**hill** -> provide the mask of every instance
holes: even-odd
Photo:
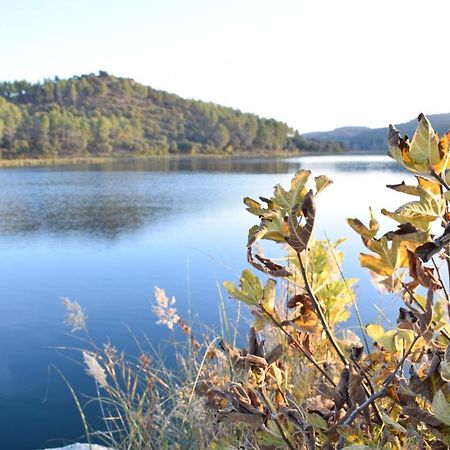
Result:
[[[268,152],[298,150],[313,152],[342,151],[341,144],[305,139],[283,122],[261,118],[256,115],[243,113],[238,110],[200,101],[190,100],[137,83],[131,79],[115,77],[100,71],[98,75],[91,74],[73,77],[67,80],[55,79],[33,84],[26,81],[0,82],[0,155],[2,159],[71,157],[104,155],[191,154],[221,154]]]
[[[327,141],[333,141],[341,143],[347,150],[360,150],[385,152],[387,148],[387,140],[388,128],[348,127],[342,127],[332,131],[304,133],[303,138]],[[427,115],[428,118],[437,132],[441,135],[447,131],[450,125],[450,113],[443,114]],[[403,134],[412,137],[417,126],[417,118],[413,120],[395,125],[398,130]]]

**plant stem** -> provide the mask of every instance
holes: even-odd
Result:
[[[446,190],[450,190],[450,188],[449,186],[444,179],[433,170],[432,169],[431,174]]]
[[[343,281],[350,296],[357,316],[358,321],[363,338],[369,360],[372,365],[372,361],[366,331],[362,321],[362,318],[357,304],[352,291],[345,278],[341,268],[335,254],[334,250],[326,233],[325,234],[326,240],[329,248],[339,272],[342,280]]]
[[[417,299],[414,294],[406,284],[401,280],[400,281],[401,283],[406,292],[408,293],[414,303],[419,307],[422,312],[426,311],[425,310],[423,306]],[[449,341],[450,341],[450,337],[448,333],[445,329],[441,329],[439,332]],[[436,324],[433,320],[432,324],[436,326]]]
[[[299,263],[303,279],[307,292],[310,297],[323,328],[328,338],[335,349],[339,357],[344,365],[348,365],[348,361],[343,352],[336,341],[327,322],[320,304],[318,300],[313,292],[307,276],[307,275],[301,256],[298,252],[297,254]]]
[[[347,426],[351,425],[351,424],[358,414],[360,413],[376,400],[380,397],[384,395],[395,377],[398,371],[403,365],[406,359],[410,354],[412,352],[413,348],[417,341],[422,335],[422,333],[416,335],[413,341],[408,349],[403,356],[398,362],[395,367],[393,372],[387,376],[380,390],[373,394],[368,398],[359,406],[353,410],[345,420],[342,425]],[[344,444],[344,439],[342,435],[339,439],[338,449],[342,449]]]
[[[270,318],[277,328],[279,328],[296,346],[321,374],[331,383],[334,388],[336,385],[331,377],[323,370],[310,352],[305,349],[292,335],[288,333],[280,323],[273,317],[271,313],[264,308],[264,306],[260,305],[262,311]]]
[[[284,431],[284,430],[278,418],[274,412],[271,405],[269,400],[265,394],[264,392],[264,388],[261,388],[259,391],[266,404],[268,409],[270,410],[272,418],[274,421],[278,429],[283,440],[286,444],[290,450],[296,450],[296,447],[292,444]]]

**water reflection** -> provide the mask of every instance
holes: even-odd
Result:
[[[347,170],[348,164],[352,164],[356,170],[384,169],[388,167],[392,170],[402,170],[394,165],[392,160],[383,155],[362,155],[363,160],[361,163],[361,156],[336,155],[326,155],[324,156],[308,156],[276,159],[267,157],[250,158],[244,157],[208,157],[186,158],[182,157],[172,158],[157,158],[121,160],[107,162],[102,164],[90,163],[33,169],[34,170],[84,172],[118,172],[122,171],[141,172],[209,172],[238,173],[248,173],[252,174],[263,173],[269,174],[286,173],[296,170],[299,166],[322,165],[332,167],[336,170]]]
[[[352,173],[381,171],[388,172],[400,170],[391,160],[384,156],[359,157],[355,156],[326,156],[322,157],[306,157],[276,160],[266,158],[252,159],[240,158],[154,159],[74,166],[19,169],[9,169],[0,172],[0,236],[30,236],[42,234],[61,235],[78,235],[111,239],[190,214],[201,214],[202,210],[217,206],[218,201],[225,201],[231,188],[226,184],[240,182],[237,178],[214,177],[210,174],[291,174],[300,168],[309,168],[315,173],[347,173],[350,169]]]

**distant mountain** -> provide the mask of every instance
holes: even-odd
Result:
[[[369,151],[386,152],[387,148],[387,140],[388,128],[348,127],[342,127],[332,131],[303,133],[303,137],[307,139],[313,139],[321,141],[333,141],[341,143],[345,149],[352,150]],[[427,115],[434,129],[441,135],[447,131],[450,127],[450,113]],[[410,121],[394,125],[400,132],[412,138],[417,125],[417,118]]]
[[[101,71],[98,75],[93,74],[78,76],[65,80],[57,78],[33,84],[26,81],[0,82],[0,157],[4,159],[69,157],[110,155],[127,156],[161,154],[224,154],[293,151],[298,150],[312,152],[343,151],[340,144],[305,139],[283,122],[263,118],[234,109],[200,101],[190,100],[140,84],[131,79],[116,77]]]

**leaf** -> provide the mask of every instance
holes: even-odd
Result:
[[[307,416],[307,420],[310,425],[317,429],[318,428],[319,429],[328,430],[329,426],[325,419],[318,414],[316,413],[309,413]]]
[[[274,305],[276,290],[276,281],[273,279],[269,278],[266,283],[264,287],[263,292],[261,303],[265,310],[270,312],[274,309]]]
[[[368,324],[366,327],[366,332],[369,337],[375,341],[377,341],[385,332],[382,326],[377,324]]]
[[[418,420],[423,422],[428,425],[435,427],[441,425],[437,418],[424,409],[416,406],[403,406],[402,413],[406,415],[411,416]]]
[[[302,204],[301,210],[306,222],[303,226],[300,226],[300,222],[297,216],[297,207],[294,207],[289,214],[288,218],[289,234],[285,241],[298,253],[303,252],[307,247],[312,234],[316,214],[313,195],[312,191],[309,191],[306,195]]]
[[[352,405],[359,404],[363,403],[365,401],[366,397],[363,387],[362,383],[364,379],[363,376],[351,370],[349,379],[348,392],[349,398],[352,404]]]
[[[315,177],[316,195],[323,190],[333,183],[333,182],[330,178],[325,175],[322,175]]]
[[[439,281],[435,278],[434,273],[434,268],[424,267],[421,260],[417,257],[415,253],[407,249],[408,258],[409,262],[409,274],[417,284],[419,284],[426,288],[433,288],[434,291],[441,287]]]
[[[319,320],[314,308],[311,298],[308,294],[302,293],[295,296],[289,301],[293,304],[295,299],[295,306],[300,305],[300,309],[298,309],[294,312],[294,316],[295,317],[283,322],[282,324],[288,325],[292,324],[301,331],[307,333],[315,331],[319,322]]]
[[[388,332],[378,338],[377,343],[387,351],[393,354],[401,350],[399,347],[398,338],[397,340],[396,332],[393,330],[389,330]]]
[[[435,254],[440,252],[450,241],[450,224],[447,224],[442,235],[437,238],[432,242],[428,242],[420,246],[415,250],[415,254],[424,262],[429,261]]]
[[[311,174],[310,170],[303,170],[303,169],[296,172],[296,173],[291,181],[291,187],[289,191],[287,191],[280,185],[276,185],[274,189],[274,196],[271,200],[273,201],[286,212],[290,211],[290,210],[301,202],[307,191],[305,186]]]
[[[433,305],[434,294],[433,289],[431,286],[428,290],[427,296],[427,300],[425,308],[425,311],[419,316],[420,322],[420,329],[422,333],[429,329],[430,326],[432,321]]]
[[[374,450],[378,448],[379,447],[375,447],[367,445],[362,445],[356,444],[354,445],[346,446],[341,449],[344,450]]]
[[[433,399],[432,406],[432,411],[436,418],[446,425],[450,426],[450,402],[448,402],[445,394],[441,388],[435,395]]]
[[[398,329],[397,334],[398,339],[402,341],[404,341],[404,348],[408,348],[412,343],[415,337],[415,333],[411,330],[405,329]]]
[[[440,162],[439,141],[438,137],[427,118],[422,113],[419,117],[419,124],[413,137],[410,148],[409,155],[413,161],[421,163],[429,162],[430,164],[435,165]]]
[[[389,425],[393,427],[396,430],[402,433],[406,434],[407,432],[407,430],[397,422],[390,417],[390,416],[385,413],[382,412],[381,414],[384,423]]]
[[[447,166],[449,154],[449,136],[447,134],[440,139],[428,120],[423,114],[420,113],[418,126],[410,144],[406,136],[403,139],[397,129],[391,125],[389,127],[388,139],[389,149],[388,154],[407,169],[412,172],[427,175],[431,174],[431,169],[440,174],[444,172]]]
[[[262,205],[258,202],[254,200],[249,197],[245,197],[243,200],[245,205],[247,206],[246,210],[255,215],[259,216],[265,212],[266,210],[262,208]]]
[[[439,202],[434,199],[426,199],[422,198],[421,200],[409,202],[399,207],[393,213],[383,208],[380,212],[383,214],[402,224],[411,224],[420,230],[428,232],[431,228],[432,223],[441,218],[444,212],[443,203]]]
[[[257,441],[261,448],[264,446],[268,448],[284,449],[286,445],[285,441],[279,436],[274,432],[270,433],[263,431],[257,431],[256,434]],[[230,447],[228,443],[227,450],[230,450]]]
[[[246,269],[242,273],[240,280],[240,288],[236,287],[232,282],[226,281],[223,284],[224,288],[228,291],[229,295],[234,298],[242,301],[250,306],[258,304],[260,301],[263,293],[263,289],[260,281],[258,277],[253,274],[250,270]]]
[[[380,257],[361,253],[359,259],[360,265],[378,274],[378,275],[387,276],[393,274],[393,269]]]
[[[418,176],[416,176],[419,185],[433,195],[440,195],[441,190],[440,189],[440,184],[436,181],[433,179],[434,180],[430,180],[426,178]],[[447,145],[447,151],[448,149],[448,143]]]
[[[363,238],[370,239],[374,238],[377,233],[379,229],[379,224],[374,215],[372,208],[369,208],[370,216],[369,227],[365,226],[359,219],[353,219],[347,218],[347,222],[352,228],[356,232]]]

